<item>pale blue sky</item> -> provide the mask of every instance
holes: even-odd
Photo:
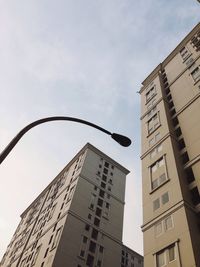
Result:
[[[170,52],[199,21],[200,15],[200,6],[196,0],[143,0],[139,1],[129,0],[53,0],[28,0],[15,0],[0,1],[0,85],[0,97],[1,101],[0,110],[0,149],[2,150],[15,134],[30,121],[47,116],[58,115],[73,116],[88,120],[115,132],[119,132],[128,136],[133,139],[133,145],[129,148],[123,148],[102,133],[90,128],[76,124],[63,122],[56,122],[40,126],[28,133],[16,147],[0,168],[0,258],[8,244],[20,219],[19,215],[64,166],[88,141],[129,169],[131,173],[127,178],[126,204],[124,226],[124,243],[142,254],[142,234],[140,228],[142,221],[140,158],[140,99],[137,93],[143,80]]]

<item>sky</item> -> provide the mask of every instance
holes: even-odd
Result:
[[[0,167],[0,259],[5,251],[20,220],[20,215],[26,208],[88,141],[131,171],[127,177],[124,222],[123,243],[142,255],[143,247],[141,227],[142,223],[142,201],[140,147],[140,96],[138,92],[144,79],[176,46],[192,29],[200,20],[200,4],[195,0],[92,0],[17,0],[0,1],[0,141],[0,151],[2,151],[19,130],[34,120],[50,116],[69,116],[84,119],[103,127],[112,132],[116,132],[130,137],[134,143],[129,147],[125,148],[120,146],[105,134],[92,128],[72,122],[51,122],[37,127],[28,132],[16,146]]]

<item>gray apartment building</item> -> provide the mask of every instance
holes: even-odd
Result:
[[[126,175],[130,172],[128,170],[106,155],[90,144],[88,142],[80,151],[66,166],[57,176],[41,193],[21,215],[21,220],[1,262],[1,267],[42,267],[46,266],[53,267],[75,267],[94,266],[98,267],[102,266],[109,267],[143,267],[143,257],[122,244],[123,219]]]
[[[200,267],[200,261],[200,149],[200,23],[193,29],[168,56],[165,60],[156,67],[143,82],[140,92],[141,98],[142,156],[143,202],[143,224],[142,229],[144,236],[144,267]]]

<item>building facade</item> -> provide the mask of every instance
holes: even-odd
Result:
[[[121,263],[121,257],[123,249],[122,239],[124,203],[125,189],[125,179],[129,171],[90,144],[86,144],[84,148],[80,151],[24,212],[21,216],[21,221],[13,237],[1,262],[1,266],[6,267],[10,266],[15,267],[29,267],[33,266],[40,267],[46,266],[59,267],[109,266],[130,266]],[[129,265],[132,267],[142,267],[142,257],[133,252],[134,262],[138,257],[137,265]]]
[[[143,223],[142,228],[144,239],[144,267],[160,267],[164,266],[175,267],[200,267],[200,261],[200,149],[200,24],[198,24],[171,53],[162,63],[158,65],[144,81],[140,90],[141,98],[142,158],[143,199]]]

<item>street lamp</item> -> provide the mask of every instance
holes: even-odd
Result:
[[[84,120],[76,118],[63,116],[55,116],[53,117],[49,117],[38,120],[35,121],[29,124],[20,131],[11,141],[3,151],[0,155],[0,165],[8,155],[24,134],[32,128],[40,124],[42,124],[51,121],[57,121],[59,120],[76,122],[80,123],[85,124],[92,127],[97,129],[109,135],[117,142],[121,145],[125,147],[127,147],[131,144],[131,140],[127,137],[116,133],[112,133],[99,126]]]

